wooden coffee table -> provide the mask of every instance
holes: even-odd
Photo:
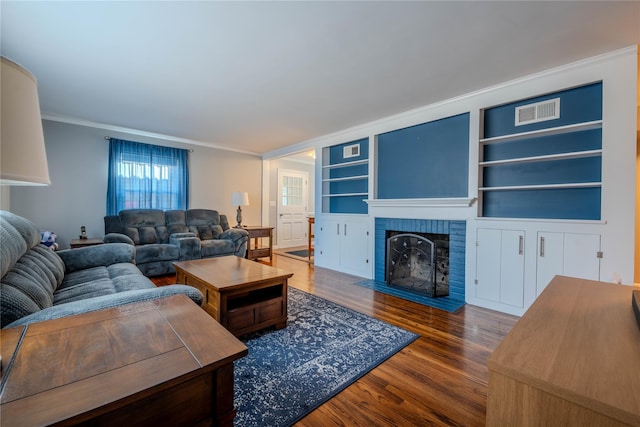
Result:
[[[233,361],[248,354],[247,347],[183,294],[156,300],[130,304],[103,310],[1,330],[2,382],[0,411],[3,425],[20,426],[55,425],[165,425],[178,426],[211,425],[232,427],[235,414],[233,399]]]
[[[293,274],[276,268],[235,256],[220,257],[189,261],[176,262],[177,282],[195,287],[204,295],[203,309],[235,335],[239,336],[271,326],[280,329],[285,327],[287,322],[287,290],[288,280]]]

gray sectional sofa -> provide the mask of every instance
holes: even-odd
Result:
[[[202,305],[202,294],[195,288],[183,285],[156,286],[134,265],[135,247],[131,245],[116,243],[55,252],[40,244],[40,231],[31,221],[6,211],[0,211],[0,327],[17,326],[121,305],[129,303],[154,299],[177,294],[185,294],[198,304]]]
[[[172,262],[229,255],[244,257],[247,249],[248,235],[246,229],[230,228],[226,217],[214,210],[202,209],[178,210],[132,209],[120,211],[117,216],[105,216],[105,243],[126,243],[136,247],[136,265],[148,277],[176,273]]]

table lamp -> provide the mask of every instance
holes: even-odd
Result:
[[[27,70],[5,57],[1,57],[1,86],[2,90],[0,127],[1,131],[0,158],[0,184],[13,186],[20,185],[51,185],[50,181],[46,154],[36,81],[35,77]]]
[[[237,210],[237,214],[236,218],[237,222],[236,228],[241,228],[242,216],[241,206],[248,206],[249,202],[248,193],[246,192],[232,192],[232,204],[238,206]]]

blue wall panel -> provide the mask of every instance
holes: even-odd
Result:
[[[469,113],[459,115],[378,135],[378,156],[377,183],[378,199],[414,198],[466,197],[468,193],[469,123]]]
[[[368,205],[363,201],[367,196],[342,196],[340,197],[331,197],[329,202],[330,208],[330,212],[333,213],[366,214],[368,210]]]
[[[330,163],[331,165],[354,161],[368,159],[368,138],[364,138],[359,140],[358,140],[334,146],[330,147]],[[346,158],[343,157],[343,148],[346,146],[356,145],[354,144],[360,144],[360,155],[358,156]]]
[[[540,185],[574,183],[601,182],[601,156],[591,157],[516,164],[494,165],[483,169],[483,187],[489,187],[515,186],[522,185]]]
[[[602,129],[593,129],[589,130],[541,137],[529,138],[523,140],[500,143],[495,143],[484,145],[484,152],[483,161],[489,161],[502,160],[523,157],[533,157],[542,155],[557,154],[579,151],[596,150],[602,148]]]
[[[484,193],[483,202],[483,216],[488,217],[521,218],[543,218],[589,220],[601,220],[601,187],[590,187],[588,188],[577,188],[530,190],[488,191]]]
[[[543,129],[591,121],[602,120],[602,83],[600,82],[547,95],[541,96],[487,109],[484,113],[484,138],[488,138]],[[515,126],[515,108],[520,106],[555,98],[560,97],[560,118],[552,120],[527,125]]]

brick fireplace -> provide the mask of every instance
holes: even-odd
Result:
[[[448,300],[465,301],[465,256],[466,234],[466,222],[458,220],[433,220],[390,218],[376,218],[374,239],[375,253],[375,282],[386,282],[386,245],[389,232],[397,232],[431,234],[449,235],[449,295],[437,299],[440,300]]]

